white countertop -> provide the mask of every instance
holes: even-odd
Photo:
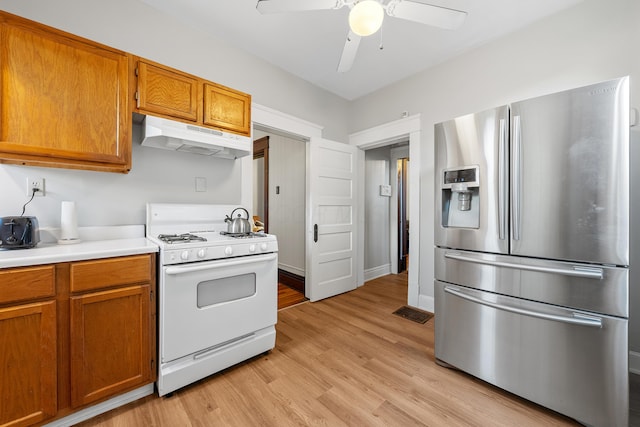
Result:
[[[81,242],[74,244],[58,244],[55,238],[56,230],[41,230],[41,241],[35,248],[27,249],[6,249],[0,250],[0,268],[5,268],[94,259],[123,256],[157,252],[160,248],[144,237],[144,226],[126,226],[122,227],[91,227],[80,231]]]

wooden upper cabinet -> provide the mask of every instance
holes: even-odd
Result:
[[[0,143],[0,162],[41,166],[72,168],[125,173],[131,169],[131,130],[132,122],[129,98],[129,56],[125,53],[4,12],[0,12]]]
[[[251,95],[202,79],[145,59],[137,59],[134,66],[137,83],[135,87],[135,99],[134,112],[176,119],[206,127],[235,133],[247,136],[251,136]]]
[[[248,136],[250,136],[251,118],[251,96],[220,85],[209,83],[204,83],[204,124],[217,127],[223,129]]]
[[[174,117],[196,122],[198,118],[198,82],[197,78],[146,61],[140,60],[137,67],[138,87],[138,103],[137,108],[141,111]]]

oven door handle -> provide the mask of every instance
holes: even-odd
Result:
[[[263,262],[269,262],[277,259],[277,254],[274,253],[264,255],[241,257],[228,261],[222,262],[222,260],[217,260],[212,263],[207,262],[191,264],[184,266],[170,266],[165,269],[165,273],[169,275],[175,275],[214,269],[231,267]]]

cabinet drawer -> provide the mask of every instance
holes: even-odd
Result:
[[[71,264],[70,275],[70,288],[71,292],[79,292],[103,288],[111,286],[145,282],[151,281],[151,270],[150,255],[140,255],[127,257],[96,260],[84,262],[78,262]]]
[[[53,296],[55,293],[55,285],[54,281],[55,275],[55,267],[51,265],[43,266],[0,270],[0,304],[9,302]]]

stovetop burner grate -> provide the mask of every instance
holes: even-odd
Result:
[[[243,239],[250,238],[256,238],[265,237],[267,236],[263,233],[250,232],[248,233],[233,233],[222,231],[221,230],[220,234],[226,236]]]
[[[158,235],[158,239],[164,242],[169,244],[178,243],[201,242],[206,242],[207,240],[206,238],[188,233],[181,234],[162,234]]]

